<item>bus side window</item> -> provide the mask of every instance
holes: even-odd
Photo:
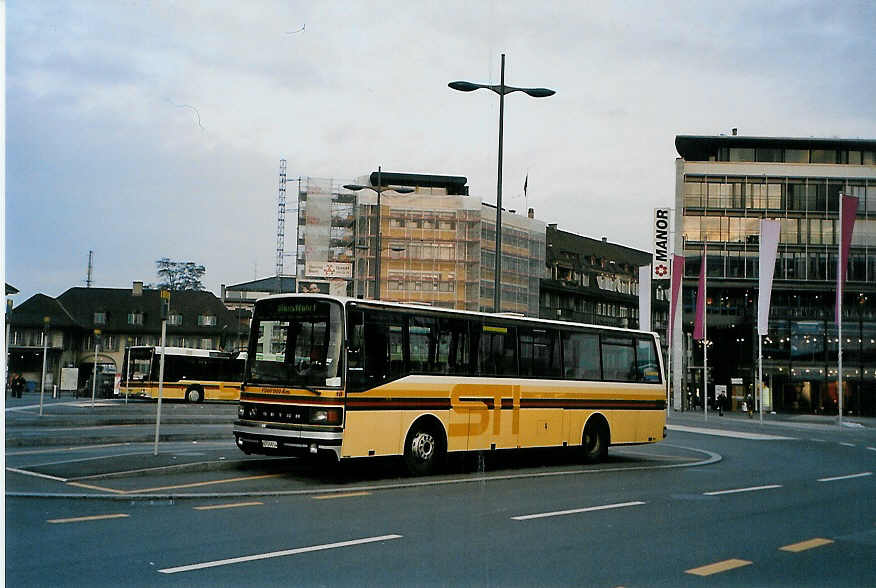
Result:
[[[408,326],[409,364],[409,373],[415,373],[428,374],[435,373],[435,360],[437,337],[437,326],[435,318],[410,316]]]
[[[520,350],[520,377],[556,378],[561,376],[561,362],[558,332],[551,329],[538,329],[521,327],[518,331]]]
[[[597,335],[588,333],[572,332],[567,331],[562,334],[564,366],[564,375],[565,379],[582,380],[601,380],[600,355]]]
[[[647,338],[637,339],[636,355],[637,381],[651,383],[660,383],[660,373],[653,339]]]
[[[515,328],[502,326],[482,325],[481,329],[478,353],[479,375],[488,376],[517,376],[517,366],[516,349],[517,345]]]
[[[348,329],[348,337],[349,341],[347,363],[348,361],[348,387],[351,392],[361,391],[366,389],[366,366],[364,350],[364,319],[362,310],[352,310],[349,312]]]
[[[439,325],[440,325],[437,354],[436,373],[462,375],[468,375],[470,368],[470,350],[469,321],[462,319],[441,317]]]
[[[635,349],[631,338],[602,335],[601,348],[604,379],[609,381],[632,382],[636,381],[636,372]]]
[[[363,343],[366,383],[367,387],[377,386],[391,379],[395,379],[404,375],[405,364],[404,333],[405,316],[397,313],[369,310],[365,315]]]

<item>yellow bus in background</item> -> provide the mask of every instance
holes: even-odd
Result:
[[[162,399],[179,399],[194,403],[206,400],[218,400],[237,401],[240,396],[240,390],[246,358],[246,352],[237,353],[178,347],[166,347]],[[162,350],[160,346],[132,346],[126,351],[121,382],[121,394],[126,395],[157,399],[159,390],[160,359]]]
[[[250,337],[247,363],[234,433],[238,447],[246,453],[278,455],[328,455],[338,459],[378,456],[401,456],[413,474],[430,473],[451,452],[566,446],[576,448],[585,462],[604,459],[609,446],[660,442],[665,436],[666,407],[663,365],[656,334],[649,332],[513,316],[309,294],[271,296],[256,302]]]

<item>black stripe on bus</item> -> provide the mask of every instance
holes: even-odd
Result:
[[[286,404],[290,403],[297,404],[317,405],[328,404],[335,404],[333,405],[343,404],[344,400],[342,397],[326,397],[268,394],[246,392],[241,394],[240,401],[260,401]]]
[[[355,398],[347,397],[346,406],[348,410],[414,410],[419,409],[448,410],[452,408],[450,398]]]
[[[593,410],[597,409],[620,410],[665,410],[665,400],[582,399],[521,399],[520,408],[524,409],[537,408],[576,410]],[[346,405],[347,410],[356,411],[375,410],[416,410],[420,409],[447,410],[453,408],[448,398],[368,398],[352,399],[348,397]],[[479,402],[484,404],[486,409],[493,410],[495,406],[495,398],[483,397],[485,398],[461,398],[460,402]],[[506,410],[515,409],[513,399],[503,398],[501,404],[501,409]],[[457,408],[471,408],[457,406]]]

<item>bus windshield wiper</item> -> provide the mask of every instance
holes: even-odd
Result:
[[[318,389],[315,388],[315,387],[303,384],[300,384],[296,386],[299,387],[311,392],[320,397],[321,393]]]

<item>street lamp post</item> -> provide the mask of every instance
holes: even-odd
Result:
[[[393,191],[402,194],[414,192],[414,188],[402,187],[391,187],[382,185],[382,169],[379,165],[377,186],[370,186],[354,184],[343,185],[344,188],[353,191],[359,191],[364,189],[368,189],[377,193],[377,212],[376,243],[375,268],[375,300],[380,300],[381,244],[381,194],[386,191]]]
[[[546,88],[519,88],[505,85],[505,56],[504,52],[501,56],[501,76],[499,85],[480,84],[464,81],[457,81],[451,82],[447,85],[452,89],[464,92],[469,92],[479,89],[488,89],[499,95],[500,101],[499,118],[497,198],[495,253],[496,255],[494,278],[494,312],[500,312],[501,292],[500,284],[501,268],[501,225],[502,201],[503,142],[504,96],[510,93],[520,91],[537,98],[548,97],[555,94],[554,90]]]

